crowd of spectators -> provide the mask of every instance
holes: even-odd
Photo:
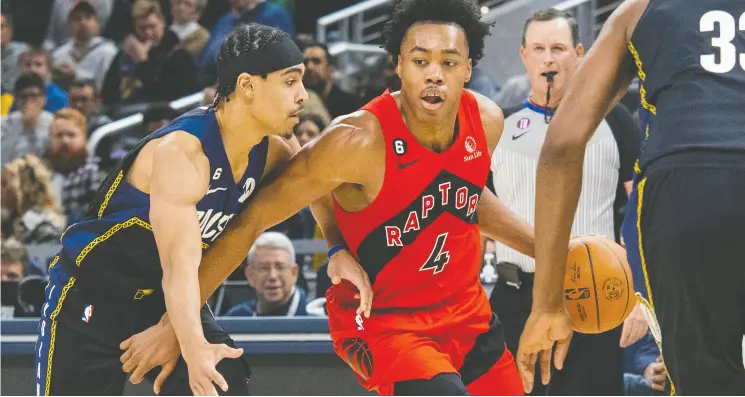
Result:
[[[46,257],[28,254],[39,247],[56,245],[66,227],[82,219],[84,211],[108,173],[127,152],[146,136],[181,114],[167,103],[197,92],[204,92],[203,105],[211,104],[215,96],[217,51],[227,34],[240,23],[256,22],[279,28],[291,34],[304,52],[308,72],[304,81],[310,91],[302,119],[294,131],[302,145],[317,137],[333,117],[356,110],[368,99],[342,89],[335,80],[335,61],[324,44],[314,43],[316,20],[321,16],[358,2],[354,0],[334,0],[317,7],[295,0],[47,0],[31,2],[19,0],[2,0],[2,46],[0,159],[2,166],[2,262],[4,290],[21,292],[17,284],[28,277],[46,277]],[[293,290],[291,294],[281,294],[280,298],[302,296],[302,304],[296,314],[305,314],[307,281],[301,269],[317,270],[322,264],[325,254],[296,254],[291,250],[286,265],[295,264],[294,279],[283,280],[282,285]],[[307,208],[272,229],[294,240],[323,238]],[[143,121],[137,126],[99,140],[92,153],[87,142],[98,128],[135,113],[143,113]],[[272,290],[275,272],[269,272],[269,286],[264,282],[251,282],[250,274],[262,276],[263,272],[251,272],[248,260],[244,271],[239,269],[230,279],[245,283],[250,296],[260,296],[265,289]],[[14,316],[37,316],[39,307],[32,304],[16,304]],[[259,300],[258,308],[272,306]],[[230,302],[231,306],[246,306],[239,302]],[[268,242],[277,246],[276,236]],[[267,250],[258,249],[260,258]],[[265,311],[254,309],[257,314],[264,315]],[[293,244],[287,239],[282,247]]]

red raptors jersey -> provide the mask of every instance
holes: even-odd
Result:
[[[346,212],[335,202],[335,211],[339,228],[350,250],[357,258],[369,276],[373,285],[375,309],[394,308],[416,308],[437,304],[460,292],[471,291],[478,285],[481,259],[481,241],[476,209],[489,172],[490,158],[476,98],[464,89],[458,109],[457,134],[452,145],[443,153],[436,153],[420,145],[405,125],[394,98],[388,92],[373,100],[363,108],[376,116],[382,127],[386,145],[385,175],[383,186],[377,197],[366,209],[355,212]],[[350,286],[342,284],[329,290],[329,299],[352,303]]]

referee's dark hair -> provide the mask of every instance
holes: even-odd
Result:
[[[579,34],[578,25],[576,20],[571,13],[553,8],[545,9],[534,12],[525,22],[522,34],[522,46],[526,46],[526,33],[530,24],[534,22],[540,22],[551,21],[557,19],[564,19],[570,27],[572,35],[573,46],[577,46],[579,44]]]

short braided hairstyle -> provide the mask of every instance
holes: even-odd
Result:
[[[240,24],[228,35],[222,44],[217,57],[218,71],[220,63],[232,58],[250,53],[274,43],[282,41],[289,37],[287,33],[281,30],[256,23]],[[229,101],[228,96],[236,89],[236,81],[222,81],[218,80],[214,105],[217,106],[222,99]],[[266,79],[267,75],[262,73],[261,78]]]

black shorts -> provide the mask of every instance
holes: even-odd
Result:
[[[149,296],[129,302],[116,301],[109,298],[87,293],[60,266],[56,265],[50,269],[50,281],[45,291],[46,304],[42,308],[36,352],[36,395],[122,395],[127,377],[122,370],[120,343],[135,334],[157,323],[165,311],[161,297]],[[230,395],[248,395],[248,379],[250,372],[247,362],[241,359],[225,359],[218,364],[217,368],[229,384]],[[176,368],[163,385],[160,395],[191,395],[186,364],[181,357]],[[234,346],[229,336],[216,321],[206,305],[201,311],[202,325],[206,339],[211,343],[223,343]],[[146,376],[152,382],[159,372],[158,367]]]
[[[659,324],[650,324],[651,330],[661,344],[661,349],[675,392],[682,395],[745,395],[745,370],[743,366],[743,337],[745,326],[745,155],[714,155],[687,154],[659,160],[647,170],[638,186],[640,221],[640,250],[649,299],[647,305]]]

